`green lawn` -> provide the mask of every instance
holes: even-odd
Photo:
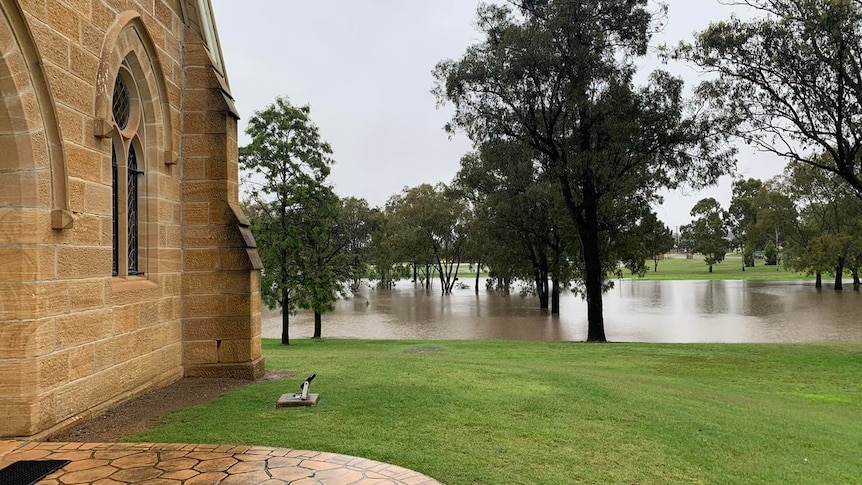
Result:
[[[297,341],[288,349],[273,341],[263,342],[268,369],[295,371],[295,379],[265,382],[238,389],[210,404],[172,414],[153,430],[132,439],[139,441],[253,444],[345,453],[405,466],[437,478],[446,484],[685,483],[735,484],[768,483],[862,483],[862,344],[828,345],[682,345],[485,342],[376,342],[336,341]],[[303,378],[314,371],[318,376],[312,390],[321,394],[320,406],[309,409],[274,409],[274,404],[281,393],[295,392]]]
[[[700,255],[696,255],[690,260],[674,257],[659,261],[658,272],[652,272],[653,264],[651,260],[647,261],[648,271],[642,280],[751,280],[772,281],[810,279],[814,278],[803,273],[789,271],[781,266],[765,266],[763,260],[755,260],[755,267],[742,270],[742,260],[739,254],[732,253],[727,255],[724,261],[713,266],[713,273],[709,273],[709,268]],[[636,280],[641,278],[631,275],[628,271],[624,271],[624,277],[631,277]]]

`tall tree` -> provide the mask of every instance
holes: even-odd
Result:
[[[353,259],[349,250],[353,238],[346,227],[347,218],[343,216],[342,202],[328,185],[318,184],[297,189],[296,197],[302,202],[292,214],[291,224],[293,228],[291,236],[294,240],[291,264],[297,284],[293,298],[297,307],[314,311],[314,329],[313,338],[318,339],[322,337],[322,314],[333,309],[333,304],[339,296],[349,296],[345,284],[353,278]]]
[[[618,1],[602,0],[551,0],[512,2],[506,5],[479,5],[478,24],[486,39],[468,48],[462,59],[439,62],[435,71],[437,100],[453,102],[456,111],[449,129],[462,128],[477,146],[498,139],[526,143],[536,152],[540,169],[555,183],[576,233],[587,303],[588,341],[605,341],[602,296],[607,271],[616,265],[608,249],[615,243],[608,229],[636,222],[612,218],[631,216],[618,208],[623,204],[648,205],[657,199],[658,189],[675,187],[681,182],[711,182],[728,167],[728,157],[714,154],[712,143],[721,137],[707,136],[712,126],[708,121],[686,114],[681,81],[663,72],[654,72],[646,88],[633,87],[634,59],[645,54],[653,25],[647,0]]]
[[[280,97],[265,109],[257,112],[250,118],[246,131],[252,142],[240,148],[239,161],[243,170],[247,171],[252,199],[259,209],[255,213],[261,217],[252,218],[252,228],[259,243],[259,251],[265,266],[262,276],[262,298],[270,308],[282,307],[282,344],[289,345],[289,313],[295,307],[292,296],[298,285],[295,269],[291,266],[292,256],[297,250],[296,227],[293,223],[294,212],[303,206],[297,195],[322,184],[330,170],[332,151],[330,145],[321,139],[318,127],[310,121],[310,106],[295,107],[285,98]]]
[[[394,236],[403,250],[408,251],[408,256],[402,260],[420,261],[432,265],[436,269],[444,295],[450,294],[456,282],[465,244],[466,207],[463,200],[459,197],[444,184],[433,185],[423,184],[413,188],[405,188],[402,193],[393,196],[387,204],[387,210],[392,212]]]
[[[817,275],[825,272],[835,274],[834,289],[839,290],[843,289],[843,275],[846,264],[855,246],[854,240],[859,236],[859,221],[862,216],[862,200],[854,196],[854,191],[844,179],[800,162],[791,162],[786,169],[788,180],[787,189],[799,208],[802,233],[805,237],[801,238],[797,247],[792,248],[789,264],[794,268],[811,272]]]
[[[747,142],[788,159],[808,164],[841,177],[862,197],[862,4],[857,0],[743,0],[742,3],[759,11],[763,17],[743,20],[735,17],[712,24],[697,36],[694,44],[682,44],[675,53],[716,76],[701,84],[697,91],[725,121],[726,126]],[[814,157],[817,152],[826,152],[829,157]]]
[[[733,246],[742,250],[743,259],[742,270],[745,271],[745,267],[754,267],[754,251],[758,244],[754,236],[759,208],[757,204],[763,184],[760,180],[752,178],[746,179],[739,178],[733,182],[731,203],[728,212],[728,224],[731,234]]]
[[[641,208],[644,213],[638,222],[632,226],[625,237],[629,242],[623,255],[621,255],[621,260],[632,273],[643,277],[648,269],[645,262],[648,258],[653,260],[653,271],[657,273],[659,261],[663,254],[673,248],[674,242],[672,232],[663,222],[658,219],[656,214],[647,208]]]
[[[535,170],[535,161],[532,149],[524,143],[506,143],[499,141],[482,145],[477,152],[463,157],[460,170],[453,184],[468,196],[481,218],[477,224],[486,254],[486,263],[497,274],[503,273],[529,282],[538,298],[542,310],[550,309],[552,314],[559,314],[559,298],[562,287],[567,286],[572,279],[573,268],[567,254],[568,247],[563,238],[565,216],[560,195],[555,186],[543,177],[543,173]]]
[[[693,240],[693,250],[702,255],[709,268],[709,273],[713,273],[713,266],[723,261],[729,249],[729,242],[726,236],[727,232],[724,219],[724,215],[719,203],[714,198],[706,198],[697,202],[691,211],[691,215],[696,218],[691,223],[683,228],[684,238]]]
[[[342,208],[340,214],[341,220],[339,224],[343,231],[343,235],[346,239],[346,250],[348,254],[348,278],[351,290],[355,293],[359,290],[362,279],[368,277],[368,265],[371,249],[373,233],[375,229],[375,223],[373,213],[366,200],[353,197],[349,197],[342,200]]]

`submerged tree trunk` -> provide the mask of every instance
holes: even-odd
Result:
[[[852,271],[853,281],[853,286],[855,291],[859,291],[860,289],[860,285],[862,285],[862,282],[860,282],[859,272],[857,268]]]
[[[321,320],[321,313],[318,311],[314,311],[314,332],[313,339],[321,339],[321,331],[322,327]]]
[[[584,282],[587,304],[588,333],[587,342],[608,342],[604,330],[602,293],[604,276],[602,267],[598,213],[598,198],[591,180],[587,178],[583,180],[582,195],[582,204],[576,204],[567,173],[563,170],[560,174],[561,187],[563,194],[563,198],[571,218],[575,224],[581,244],[581,252],[584,264]]]
[[[547,311],[549,306],[549,300],[548,289],[547,276],[541,271],[537,271],[536,275],[536,279],[535,283],[540,305],[540,310]]]
[[[835,271],[834,290],[837,291],[843,291],[843,281],[844,261],[841,257]]]
[[[474,285],[475,294],[477,294],[478,296],[479,290],[479,285],[481,269],[481,258],[479,258],[476,269],[475,286]]]
[[[600,251],[597,211],[594,207],[591,214],[587,214],[587,219],[592,219],[586,228],[579,230],[583,253],[585,273],[585,285],[587,301],[588,333],[587,342],[606,342],[603,318],[602,284],[603,278]]]
[[[816,273],[815,288],[817,289],[821,289],[822,287],[822,273],[818,271]]]
[[[551,298],[551,315],[560,315],[560,282],[558,277],[554,276],[552,281]]]
[[[282,298],[280,302],[282,310],[282,334],[281,341],[282,345],[290,345],[289,338],[289,310],[290,306],[289,301],[289,290],[282,290]]]

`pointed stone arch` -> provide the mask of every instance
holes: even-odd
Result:
[[[135,77],[141,92],[141,107],[143,111],[149,156],[149,160],[158,160],[167,165],[176,164],[177,157],[174,143],[172,122],[168,91],[162,66],[154,43],[139,13],[132,11],[127,11],[118,15],[115,21],[108,30],[102,46],[100,63],[95,86],[95,121],[94,134],[101,138],[110,137],[113,130],[111,108],[114,82],[121,67],[125,65]]]
[[[56,110],[39,53],[23,12],[15,0],[0,0],[0,51],[4,52],[0,60],[0,136],[6,153],[15,153],[15,158],[5,158],[4,164],[15,164],[18,168],[31,171],[38,178],[39,169],[47,167],[49,176],[51,221],[51,228],[59,230],[71,228],[74,223],[69,209],[68,182],[63,145]],[[43,209],[45,204],[38,200],[38,196],[27,198],[24,193],[30,189],[35,194],[40,190],[36,185],[22,179],[20,185],[22,196],[20,206]]]

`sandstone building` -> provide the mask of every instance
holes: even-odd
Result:
[[[0,436],[29,436],[69,424],[127,398],[186,376],[234,376],[254,379],[264,372],[260,346],[260,261],[244,215],[238,207],[237,116],[229,88],[209,0],[0,0],[0,313]]]

